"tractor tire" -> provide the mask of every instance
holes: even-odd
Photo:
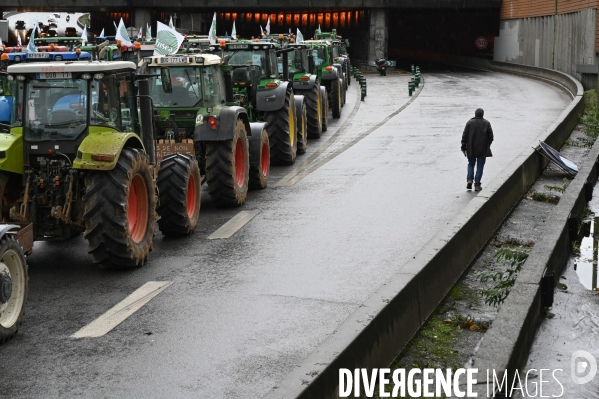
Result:
[[[28,291],[28,268],[22,247],[13,235],[5,234],[0,241],[0,344],[9,340],[17,334],[19,328],[22,323]]]
[[[164,236],[186,236],[192,234],[199,220],[201,200],[201,176],[197,160],[192,155],[176,153],[167,156],[161,161],[157,181],[159,196],[159,205],[156,211],[160,217],[158,224],[160,230]]]
[[[342,88],[342,96],[341,94],[342,100],[342,107],[345,105],[346,101],[346,95],[347,87],[346,83],[345,78],[343,78],[343,82],[341,86]]]
[[[344,67],[347,81],[347,85],[350,86],[351,84],[351,66],[349,60],[346,60],[344,63]]]
[[[228,140],[206,142],[206,178],[208,185],[209,194],[216,206],[223,207],[231,207],[243,205],[247,197],[249,180],[249,146],[246,129],[242,120],[238,119],[235,128],[233,138]]]
[[[271,162],[272,165],[281,164],[285,164],[289,165],[294,163],[297,155],[297,131],[294,96],[292,90],[288,90],[285,98],[283,107],[275,111],[265,113],[266,129],[269,135]]]
[[[323,86],[322,89],[321,101],[323,102],[323,109],[322,128],[322,132],[326,132],[328,128],[328,123],[329,103],[328,96],[327,92],[326,87]]]
[[[305,99],[307,115],[307,122],[308,138],[320,138],[322,131],[322,118],[327,114],[323,115],[323,109],[320,91],[320,86],[318,81],[317,81],[310,90],[302,91],[301,94],[303,94]]]
[[[307,113],[306,106],[303,100],[299,105],[296,101],[296,110],[297,142],[297,154],[305,154],[307,149],[308,142],[307,121]]]
[[[84,205],[83,220],[86,228],[84,236],[88,241],[88,251],[92,256],[94,263],[104,267],[130,268],[142,266],[147,260],[152,247],[157,217],[156,210],[157,199],[151,170],[146,155],[142,150],[124,147],[114,170],[90,172],[85,180],[86,192],[83,197]]]
[[[342,90],[341,83],[339,79],[335,79],[331,81],[331,91],[330,95],[331,99],[332,117],[336,119],[340,118],[342,105]]]
[[[256,189],[263,189],[267,187],[269,181],[270,171],[270,148],[268,134],[266,130],[262,129],[259,139],[254,142],[250,142],[250,156],[256,156],[258,161],[255,165],[251,165],[250,161],[249,182],[249,188],[253,190]],[[253,151],[252,145],[257,145],[257,148]]]

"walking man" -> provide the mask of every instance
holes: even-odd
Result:
[[[482,191],[481,180],[486,159],[486,157],[492,157],[490,146],[494,138],[492,129],[490,124],[487,120],[483,118],[484,110],[480,108],[475,111],[475,117],[469,120],[466,125],[462,136],[461,145],[461,150],[468,160],[467,175],[467,190],[471,189],[474,181],[475,191]],[[476,164],[476,174],[474,174],[474,168]]]

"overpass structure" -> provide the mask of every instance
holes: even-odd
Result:
[[[109,35],[114,28],[112,22],[123,18],[126,26],[143,27],[149,24],[155,27],[157,21],[167,23],[172,16],[177,29],[185,33],[207,34],[214,11],[217,13],[217,35],[223,36],[230,31],[235,20],[237,35],[249,37],[257,35],[270,18],[271,30],[276,33],[299,29],[305,37],[311,37],[319,26],[324,32],[336,28],[340,35],[350,40],[351,46],[349,50],[352,59],[363,64],[380,57],[398,60],[404,58],[409,59],[418,51],[447,53],[491,58],[493,38],[499,34],[499,18],[502,0],[299,0],[291,2],[282,2],[278,0],[92,0],[84,2],[74,1],[67,6],[60,0],[4,0],[0,6],[1,12],[20,11],[79,11],[90,12],[92,17],[90,31],[97,34],[104,28]],[[484,37],[489,45],[481,49],[475,45],[476,39]]]

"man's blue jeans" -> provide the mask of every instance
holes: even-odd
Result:
[[[476,158],[472,157],[472,158],[468,157],[467,178],[468,182],[474,180],[474,186],[481,186],[481,180],[486,159],[486,157]],[[476,170],[476,176],[474,172],[475,163],[477,167]]]

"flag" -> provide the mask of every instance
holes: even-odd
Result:
[[[319,23],[317,31],[315,32],[319,34],[321,33],[321,28]]]
[[[232,31],[231,38],[236,40],[237,38],[236,34],[235,21],[233,21],[233,27]]]
[[[146,39],[147,41],[151,41],[152,40],[151,27],[148,23],[147,25],[146,32]]]
[[[137,39],[140,40],[142,39],[142,27],[140,27],[138,32]]]
[[[216,44],[216,13],[215,11],[213,18],[211,26],[209,32],[209,36],[210,44]]]
[[[260,36],[261,38],[264,34],[264,31],[261,26],[260,24]]]
[[[114,27],[115,27],[115,31],[118,32],[118,28],[116,23],[113,21]],[[116,36],[116,33],[115,34]]]
[[[270,14],[268,17],[267,23],[265,29],[267,33],[268,36],[270,33]]]
[[[104,28],[101,32],[99,37],[104,38],[105,37],[105,33]]]
[[[30,39],[30,40],[27,47],[27,51],[31,53],[35,53],[39,51],[37,49],[35,46],[34,42],[35,38],[35,34],[37,29],[33,29],[32,32]]]
[[[42,32],[41,31],[39,25],[38,18],[36,17],[35,23],[36,29],[38,33],[38,34]]]
[[[170,28],[174,28],[173,24],[173,20],[171,15],[169,22],[169,26]]]
[[[290,36],[294,35],[292,34],[292,30],[293,29],[289,28],[289,34],[288,32],[289,36]]]
[[[21,36],[21,35],[18,31],[17,33],[17,47],[22,47]]]
[[[87,34],[86,25],[84,25],[84,30],[83,30],[81,38],[82,38],[82,45],[87,45]]]
[[[156,36],[155,47],[153,55],[161,55],[163,56],[175,54],[179,49],[185,37],[179,33],[174,29],[160,22],[157,22],[157,32]]]
[[[228,35],[228,31],[226,31],[225,36],[226,37],[230,36]]]
[[[116,40],[120,40],[123,46],[132,46],[128,33],[126,29],[122,18],[121,17],[115,37]]]
[[[299,43],[304,41],[303,35],[301,33],[298,27],[297,32],[297,38],[296,42]]]

